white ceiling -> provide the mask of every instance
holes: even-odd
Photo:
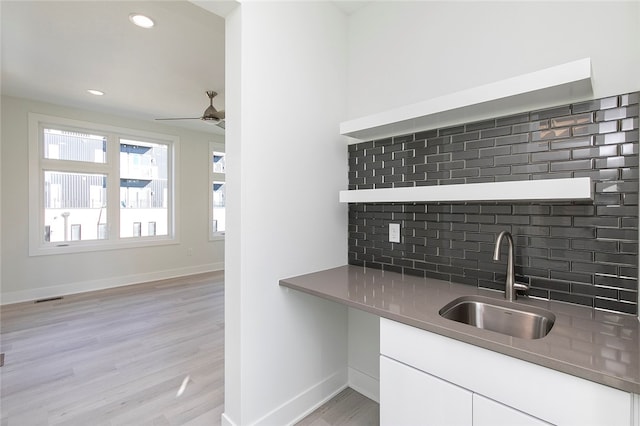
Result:
[[[342,11],[347,15],[350,15],[354,13],[358,10],[365,6],[373,0],[361,1],[337,0],[332,2]]]
[[[1,54],[1,92],[6,95],[145,120],[173,117],[200,117],[208,105],[206,89],[218,92],[213,105],[220,111],[225,106],[224,17],[238,4],[234,1],[193,0],[163,1],[54,1],[14,1],[0,0]],[[217,134],[225,134],[221,128],[212,123],[199,120],[162,121],[162,123]],[[146,14],[155,21],[156,27],[147,30],[134,26],[128,19],[132,12]],[[344,14],[352,14],[370,1],[332,1]],[[99,89],[106,93],[99,97],[88,94],[86,89]]]
[[[209,104],[205,90],[213,90],[219,93],[213,104],[220,111],[225,105],[224,80],[224,19],[187,1],[148,1],[142,2],[98,1],[1,1],[1,94],[146,120],[165,117],[199,117]],[[214,124],[200,120],[162,122],[212,133],[223,134],[223,130]],[[131,12],[142,13],[152,18],[157,26],[147,30],[134,26],[128,18]],[[107,94],[99,97],[88,94],[86,89],[99,89]]]

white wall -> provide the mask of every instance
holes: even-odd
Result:
[[[224,242],[208,240],[208,174],[209,164],[208,141],[223,142],[220,136],[185,130],[149,122],[133,120],[11,97],[2,97],[2,192],[2,304],[66,294],[222,269],[224,264]],[[28,256],[28,129],[27,116],[30,112],[99,123],[180,136],[179,171],[180,204],[176,207],[180,239],[179,244],[152,247],[58,255]]]
[[[349,19],[348,119],[384,111],[483,84],[549,67],[585,57],[591,57],[595,98],[640,90],[640,2],[443,2],[429,1],[425,2],[373,2],[355,12]],[[379,344],[379,321],[350,311],[349,326],[349,372],[363,372],[365,377],[356,373],[356,377],[378,379],[377,370]]]
[[[347,172],[346,143],[339,137],[338,124],[346,115],[346,18],[329,2],[244,2],[227,17],[226,49],[227,131],[227,255],[225,267],[225,411],[222,424],[287,424],[347,383],[347,307],[278,286],[281,278],[346,264],[347,210],[338,201],[338,190],[346,188]]]
[[[1,242],[3,241],[2,224],[3,213],[2,212],[2,181],[3,183],[2,174],[3,167],[2,164],[2,148],[3,144],[2,139],[2,130],[3,126],[0,120],[0,305],[2,301],[2,287],[3,265],[3,257],[2,253]],[[2,103],[0,100],[0,118],[2,114]],[[0,23],[1,21],[1,15],[2,7],[0,7]],[[0,45],[1,43],[1,32],[0,30]],[[0,55],[0,66],[2,60]]]
[[[457,2],[429,1],[425,2],[374,2],[352,14],[349,24],[349,82],[348,115],[350,119],[425,100],[445,94],[587,57],[592,59],[594,94],[596,98],[640,90],[640,2],[594,2],[590,1],[548,2]]]
[[[378,316],[369,313],[355,308],[349,308],[348,313],[348,346],[349,386],[360,393],[379,403],[379,374],[380,320]]]

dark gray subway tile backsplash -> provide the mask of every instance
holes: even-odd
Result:
[[[606,98],[445,128],[360,143],[349,146],[349,189],[364,189],[577,177],[591,177],[595,192],[593,202],[535,203],[423,203],[349,204],[349,263],[364,266],[500,290],[504,288],[505,262],[492,262],[495,237],[502,230],[510,231],[516,241],[516,279],[530,285],[533,296],[637,315],[638,269],[638,132],[640,92]],[[389,222],[401,223],[402,243],[388,243]]]

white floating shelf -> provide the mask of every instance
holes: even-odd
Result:
[[[428,186],[340,191],[339,201],[345,203],[379,203],[402,202],[473,202],[484,201],[488,202],[509,201],[581,201],[593,199],[591,178],[576,178],[517,181]]]
[[[591,62],[589,57],[579,60],[435,98],[426,101],[347,121],[340,123],[340,134],[354,138],[348,143],[357,143],[363,140],[369,140],[467,123],[590,99],[593,95],[591,80]]]

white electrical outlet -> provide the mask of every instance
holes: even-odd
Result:
[[[400,243],[400,224],[398,223],[389,223],[389,242],[396,243]]]

